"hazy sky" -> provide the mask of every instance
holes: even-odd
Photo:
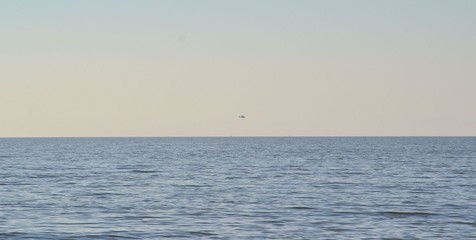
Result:
[[[476,1],[472,0],[359,0],[171,0],[167,1],[155,0],[61,0],[51,1],[0,0],[0,137],[107,136],[289,136],[420,135],[476,135]],[[242,114],[247,115],[246,119],[237,118]]]

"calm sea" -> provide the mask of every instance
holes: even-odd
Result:
[[[0,139],[0,239],[158,239],[163,238],[252,239],[476,239],[476,138],[359,138],[108,138]]]

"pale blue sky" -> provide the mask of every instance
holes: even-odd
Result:
[[[281,1],[277,0],[195,1],[122,1],[114,0],[42,1],[2,0],[0,4],[0,112],[0,136],[214,136],[247,135],[476,135],[476,1],[468,0],[445,1],[431,0],[393,1],[375,0]],[[244,122],[236,117],[242,114],[249,116]]]

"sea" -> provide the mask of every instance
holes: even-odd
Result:
[[[233,137],[185,138],[0,138],[0,239],[476,239],[476,137]]]

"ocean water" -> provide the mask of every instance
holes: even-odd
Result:
[[[44,139],[0,139],[0,239],[159,239],[166,238],[189,239],[199,238],[208,239],[476,239],[476,138],[356,138],[72,138]]]

